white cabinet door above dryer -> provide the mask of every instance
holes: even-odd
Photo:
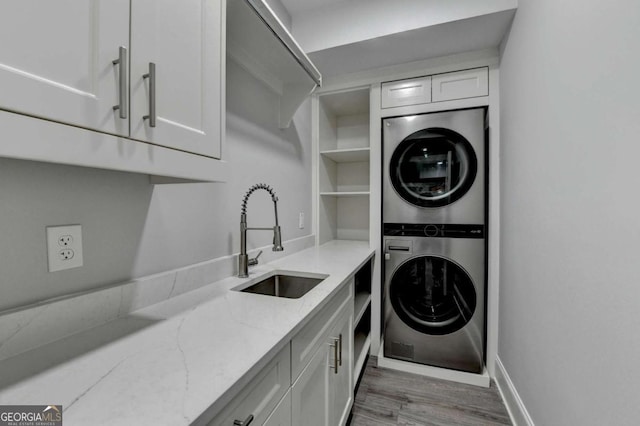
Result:
[[[488,96],[488,68],[485,67],[435,75],[432,78],[432,92],[433,102],[484,96]]]
[[[3,0],[0,5],[0,108],[115,134],[128,136],[129,126],[128,119],[124,119],[112,108],[119,103],[119,85],[122,77],[126,82],[128,75],[119,76],[120,68],[112,63],[119,57],[119,46],[129,47],[129,0],[51,0],[47,1],[25,0]]]
[[[427,103],[431,102],[431,76],[417,78],[390,82],[382,83],[381,88],[381,108],[386,108]]]

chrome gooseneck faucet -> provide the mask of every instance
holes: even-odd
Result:
[[[273,189],[269,186],[263,183],[259,183],[250,187],[244,197],[242,202],[240,224],[241,239],[239,259],[238,260],[238,277],[248,277],[248,267],[258,264],[258,258],[261,252],[253,259],[248,259],[246,244],[246,235],[248,230],[273,230],[274,234],[272,251],[284,251],[281,240],[281,230],[278,222],[277,203],[278,199]],[[248,228],[246,219],[247,203],[250,195],[258,189],[262,189],[266,191],[270,194],[274,204],[275,220],[275,226],[271,228]]]

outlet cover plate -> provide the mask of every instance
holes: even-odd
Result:
[[[82,232],[81,225],[68,225],[64,226],[54,226],[46,228],[49,272],[53,272],[63,270],[75,268],[83,266]]]

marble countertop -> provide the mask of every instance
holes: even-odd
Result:
[[[251,269],[249,278],[231,277],[134,312],[127,316],[2,361],[0,365],[0,404],[63,405],[64,425],[122,425],[143,424],[166,425],[189,425],[205,412],[212,416],[224,407],[252,378],[339,289],[342,285],[373,253],[367,243],[348,241],[333,241]],[[294,271],[329,275],[323,282],[299,299],[279,298],[231,290],[274,270]]]

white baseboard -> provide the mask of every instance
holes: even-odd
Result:
[[[515,387],[499,357],[496,357],[495,367],[495,378],[499,391],[506,406],[512,421],[515,426],[535,426],[526,408]]]
[[[485,367],[482,374],[477,374],[442,368],[393,359],[384,357],[384,344],[381,343],[377,359],[378,366],[439,379],[447,380],[467,384],[489,388],[491,379]]]

